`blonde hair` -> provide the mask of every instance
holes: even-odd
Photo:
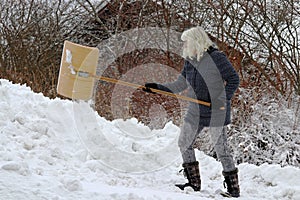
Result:
[[[182,41],[187,42],[186,46],[183,50],[183,57],[186,58],[191,58],[196,57],[198,61],[202,58],[204,52],[211,46],[215,46],[214,44],[208,36],[207,34],[202,27],[198,26],[196,27],[194,27],[187,30],[182,33],[181,38]]]

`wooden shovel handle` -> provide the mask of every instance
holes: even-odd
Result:
[[[120,85],[136,88],[145,89],[147,88],[145,86],[132,83],[126,82],[121,80],[117,80],[115,79],[102,76],[98,76],[91,74],[87,72],[81,72],[87,74],[91,77],[95,78],[95,79],[107,82],[114,83]],[[183,100],[196,103],[202,105],[210,107],[211,105],[211,103],[188,97],[180,95],[175,94],[173,93],[160,90],[151,88],[150,87],[151,91],[152,91],[156,93],[173,97]]]

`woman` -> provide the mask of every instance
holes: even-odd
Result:
[[[189,90],[189,96],[203,101],[212,102],[210,107],[190,102],[188,110],[185,116],[178,142],[179,147],[182,155],[184,172],[188,180],[187,184],[176,184],[183,191],[185,187],[190,186],[196,191],[200,191],[201,187],[201,182],[199,170],[199,163],[196,159],[193,144],[197,136],[204,127],[210,127],[211,138],[218,158],[222,162],[223,174],[227,188],[227,192],[233,197],[240,197],[240,191],[238,181],[238,170],[235,165],[227,143],[226,131],[225,126],[231,123],[230,117],[231,105],[230,101],[239,84],[239,77],[232,65],[224,54],[217,49],[204,30],[200,27],[195,27],[183,32],[181,38],[184,42],[183,55],[185,59],[184,67],[178,79],[174,82],[162,84],[152,83],[146,83],[144,91],[151,92],[151,88],[174,93],[180,92],[188,88]]]

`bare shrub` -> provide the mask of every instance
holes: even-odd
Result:
[[[63,43],[64,40],[73,38],[77,28],[81,23],[79,22],[85,18],[81,10],[78,5],[74,5],[71,1],[64,0],[54,1],[41,0],[37,1],[31,0],[15,0],[17,1],[3,0],[0,5],[0,51],[1,55],[0,60],[1,72],[1,76],[18,83],[27,83],[35,92],[41,92],[50,97],[55,97],[57,80]]]

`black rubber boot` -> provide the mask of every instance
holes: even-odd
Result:
[[[238,177],[238,170],[236,167],[236,169],[230,172],[225,172],[223,171],[222,173],[225,179],[224,182],[224,186],[226,183],[227,191],[230,195],[230,196],[235,197],[239,197],[240,195],[240,191]]]
[[[189,186],[193,188],[194,191],[200,191],[201,189],[201,183],[199,167],[199,162],[197,161],[190,163],[185,163],[182,165],[184,169],[184,176],[188,179],[188,183],[182,184],[176,184],[176,186],[180,188],[182,190],[184,190],[184,188]]]

